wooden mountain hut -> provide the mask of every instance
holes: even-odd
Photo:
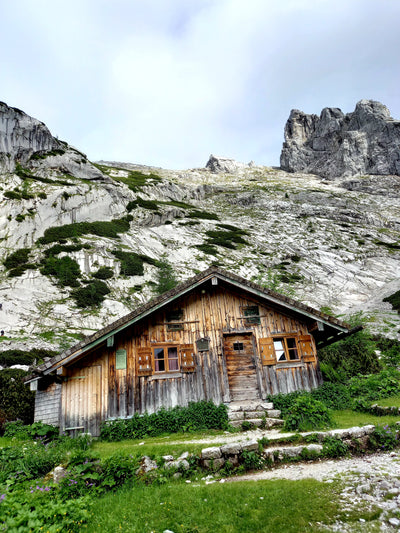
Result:
[[[86,338],[74,346],[36,368],[28,380],[32,390],[36,390],[35,420],[60,426],[60,431],[88,431],[95,436],[99,435],[101,421],[120,417],[129,417],[136,413],[155,412],[161,407],[184,406],[192,401],[211,400],[215,403],[263,399],[269,394],[286,393],[302,389],[309,390],[322,384],[317,355],[317,348],[330,344],[354,331],[346,324],[317,310],[216,267],[211,267]]]

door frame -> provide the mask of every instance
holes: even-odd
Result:
[[[222,340],[223,352],[223,356],[226,374],[226,381],[228,388],[229,402],[236,401],[232,399],[230,390],[225,349],[225,341],[226,337],[233,336],[250,336],[252,344],[253,350],[252,358],[253,362],[255,368],[254,369],[259,396],[260,401],[266,397],[265,389],[263,385],[261,363],[257,347],[256,339],[253,330],[242,330],[240,331],[235,331],[223,332]]]

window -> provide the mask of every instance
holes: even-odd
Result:
[[[259,307],[256,305],[251,305],[253,306],[249,306],[243,307],[243,311],[245,318],[245,323],[250,325],[251,324],[260,324]]]
[[[183,319],[183,309],[176,309],[166,313],[167,329],[169,331],[180,331],[184,329],[184,326],[182,321]]]
[[[233,349],[236,351],[243,351],[244,347],[243,342],[234,342],[233,345]]]
[[[277,362],[292,361],[299,360],[299,353],[297,345],[296,338],[292,337],[282,337],[280,338],[273,338],[274,349],[275,351]]]
[[[154,347],[154,364],[155,372],[173,372],[179,370],[179,365],[178,346],[165,346],[161,347]]]

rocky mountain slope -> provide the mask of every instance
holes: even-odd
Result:
[[[125,163],[107,162],[92,165],[83,154],[63,142],[53,138],[44,125],[19,111],[0,104],[0,270],[0,328],[6,332],[0,350],[13,345],[67,347],[83,334],[89,334],[147,300],[154,294],[154,282],[165,265],[171,264],[178,278],[182,280],[214,263],[254,281],[290,295],[310,305],[342,315],[362,311],[373,327],[391,336],[399,336],[399,316],[383,298],[400,289],[400,177],[395,175],[369,175],[325,179],[320,176],[249,164],[212,156],[205,168],[174,171]]]

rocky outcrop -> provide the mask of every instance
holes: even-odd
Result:
[[[254,166],[253,162],[246,164],[239,162],[231,158],[224,157],[211,154],[205,168],[215,173],[230,173],[234,174],[237,170],[245,168]]]
[[[347,177],[358,175],[400,175],[400,121],[394,120],[386,106],[373,100],[362,100],[357,103],[354,113],[345,114],[338,108],[324,108],[319,116],[306,114],[298,110],[292,110],[285,127],[285,140],[281,154],[281,169],[291,172],[302,172],[316,174],[329,179],[340,176]]]
[[[39,176],[48,177],[55,173],[67,174],[80,179],[110,181],[106,176],[88,161],[85,155],[67,144],[53,137],[45,124],[16,108],[11,107],[0,101],[0,171],[14,172],[17,166],[33,171]]]

